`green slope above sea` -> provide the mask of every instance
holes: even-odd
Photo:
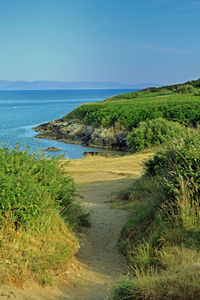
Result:
[[[166,86],[158,88],[147,88],[143,90],[120,95],[109,98],[103,101],[84,104],[75,109],[70,113],[55,121],[47,123],[37,127],[36,130],[43,133],[40,137],[57,139],[68,142],[83,144],[89,146],[97,146],[103,148],[114,148],[124,150],[141,150],[145,146],[134,145],[133,137],[149,141],[146,146],[152,146],[163,143],[167,139],[172,127],[174,127],[180,132],[179,122],[183,128],[182,132],[186,127],[195,126],[198,124],[200,117],[200,78],[198,80],[176,85]],[[149,123],[151,119],[156,121],[153,123]],[[167,126],[168,130],[164,130]]]
[[[109,126],[113,125],[118,121],[122,127],[130,130],[138,125],[139,122],[154,118],[161,117],[171,120],[195,124],[199,119],[200,105],[199,107],[200,99],[200,79],[190,83],[170,86],[159,88],[148,88],[143,90],[121,95],[115,96],[104,101],[97,103],[83,104],[64,117],[64,119],[78,118],[87,124],[91,124],[95,126]]]

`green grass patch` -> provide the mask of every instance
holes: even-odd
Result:
[[[127,100],[131,100],[137,98],[142,98],[164,96],[172,95],[177,94],[192,94],[196,96],[200,96],[200,79],[198,79],[181,84],[169,85],[156,88],[154,87],[145,88],[145,89],[139,91],[135,91],[130,93],[118,95],[110,98],[104,101],[112,101]]]

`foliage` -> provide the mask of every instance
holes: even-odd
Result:
[[[161,180],[164,187],[169,196],[175,195],[176,191],[180,189],[180,178],[186,181],[191,192],[195,193],[199,193],[200,189],[200,128],[198,128],[187,132],[187,134],[183,137],[178,138],[171,143],[162,151],[158,153],[150,160],[146,164],[146,176],[158,176]]]
[[[127,137],[127,142],[128,148],[135,151],[140,150],[165,143],[170,139],[176,137],[184,135],[186,133],[186,129],[185,126],[183,126],[176,122],[166,120],[161,118],[140,122],[137,127],[138,128],[133,128],[131,132]]]
[[[200,91],[200,79],[198,79],[181,84],[169,85],[156,88],[157,87],[150,87],[139,91],[115,96],[104,101],[113,101],[126,100],[130,100],[136,98],[141,98],[163,96],[176,94],[181,93],[185,94],[196,93],[199,95]]]
[[[127,278],[126,278],[122,280],[121,281],[114,291],[113,292],[112,299],[118,300],[129,299],[131,300],[134,289],[135,288],[134,283],[131,279]]]
[[[78,242],[74,233],[85,220],[86,216],[78,205],[74,203],[75,187],[73,180],[65,173],[60,168],[59,158],[48,159],[38,154],[29,155],[27,150],[20,151],[18,145],[15,149],[11,150],[5,147],[0,149],[0,253],[1,260],[0,271],[0,283],[11,283],[19,285],[28,279],[33,279],[42,284],[51,283],[52,279],[55,274],[65,273],[70,259],[74,256],[78,247]]]
[[[25,225],[45,212],[49,207],[56,207],[63,210],[72,204],[74,198],[75,190],[74,182],[69,176],[65,176],[58,166],[58,159],[45,159],[34,154],[30,155],[28,154],[27,150],[21,152],[18,147],[11,151],[8,148],[4,147],[0,151],[0,196],[1,200],[0,205],[0,217],[1,223],[4,218],[12,218],[13,222],[18,226],[22,224]]]
[[[200,298],[200,278],[199,265],[200,243],[200,200],[199,196],[200,138],[199,128],[187,132],[189,133],[185,136],[177,139],[169,145],[160,153],[155,155],[153,159],[146,163],[146,172],[144,176],[136,181],[133,186],[128,192],[128,199],[126,197],[126,207],[129,200],[133,212],[133,216],[123,228],[120,239],[120,245],[121,249],[126,256],[130,271],[130,280],[129,286],[132,287],[127,294],[126,282],[125,278],[125,285],[121,282],[118,287],[114,290],[112,299],[118,300],[119,290],[121,299],[141,299],[149,300],[153,299],[157,300],[186,299],[196,300]]]
[[[62,120],[69,119],[80,119],[86,124],[97,126],[105,126],[103,127],[115,126],[116,123],[121,124],[121,128],[130,131],[133,127],[137,127],[140,122],[158,118],[162,118],[174,121],[178,121],[187,125],[189,124],[196,125],[200,118],[200,97],[189,94],[182,94],[178,93],[174,95],[154,97],[151,92],[151,97],[141,98],[125,101],[102,102],[89,104],[83,104],[66,116],[62,118]]]
[[[111,299],[118,300],[122,299],[125,300],[189,300],[198,300],[200,297],[200,292],[199,283],[200,285],[198,263],[194,263],[191,265],[182,263],[180,266],[174,265],[174,269],[171,268],[165,272],[161,274],[156,273],[153,269],[148,270],[148,272],[138,271],[136,278],[132,280],[132,286],[130,285],[129,293],[127,292],[126,285],[127,280],[122,281],[117,288],[113,293],[113,298]],[[196,258],[196,262],[198,261]]]

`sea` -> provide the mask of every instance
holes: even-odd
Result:
[[[101,90],[36,90],[14,91],[0,91],[0,147],[6,146],[13,150],[18,143],[22,151],[27,147],[29,152],[38,152],[45,153],[46,156],[53,156],[61,155],[66,158],[75,159],[83,157],[83,153],[91,150],[91,148],[80,145],[70,144],[53,140],[35,138],[36,133],[32,128],[43,123],[53,120],[55,120],[67,114],[80,105],[86,103],[101,101],[109,97],[120,94],[131,92],[131,90],[121,90],[117,89]],[[62,150],[58,152],[45,152],[45,150],[50,147],[56,147]],[[100,151],[96,147],[92,151]]]

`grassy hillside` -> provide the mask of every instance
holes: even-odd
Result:
[[[103,126],[107,127],[117,124],[122,128],[130,130],[138,125],[139,122],[160,117],[167,119],[195,125],[199,121],[200,115],[200,96],[195,96],[192,94],[174,94],[176,95],[158,97],[150,96],[152,97],[134,99],[124,101],[108,102],[102,102],[90,104],[85,104],[79,107],[63,118],[65,119],[76,118],[83,120],[82,121],[86,124],[97,126]]]
[[[95,126],[111,126],[117,123],[122,128],[130,130],[138,125],[139,122],[160,117],[171,120],[194,125],[199,121],[200,115],[200,79],[186,84],[169,86],[160,88],[151,88],[136,92],[116,96],[101,102],[82,105],[63,118],[64,119],[77,118],[81,120],[86,124],[92,124]]]
[[[25,151],[21,151],[17,148],[11,151],[5,147],[0,149],[0,255],[1,259],[0,270],[0,284],[5,283],[11,283],[20,285],[28,279],[32,279],[36,280],[42,284],[50,283],[55,274],[59,274],[66,270],[68,263],[76,252],[78,247],[78,241],[75,232],[80,225],[84,217],[78,205],[74,203],[75,192],[75,187],[73,179],[60,170],[58,159],[46,159],[37,154],[30,155]]]
[[[132,188],[121,196],[119,206],[132,211],[132,217],[123,228],[120,238],[120,247],[126,258],[130,272],[129,277],[123,279],[113,291],[112,300],[128,299],[135,300],[139,299],[143,300],[172,300],[196,300],[200,298],[200,282],[199,259],[200,249],[199,245],[200,237],[200,201],[199,197],[200,187],[199,173],[200,169],[200,129],[198,124],[200,117],[198,105],[200,80],[179,85],[175,85],[156,89],[151,88],[138,92],[114,97],[106,103],[134,103],[146,106],[150,109],[148,117],[133,128],[127,139],[133,149],[142,149],[155,143],[170,135],[174,136],[169,141],[153,158],[146,162],[145,172],[143,176],[133,184]],[[162,118],[154,118],[155,111],[162,114]],[[182,122],[190,128],[183,128],[175,121]],[[153,120],[149,120],[150,113]],[[188,126],[190,123],[196,127]],[[162,105],[167,110],[162,109]]]
[[[164,143],[169,137],[173,137],[172,130],[170,135],[162,128],[166,127],[171,128],[175,127],[179,132],[184,130],[185,126],[188,127],[192,126],[196,127],[200,119],[200,78],[199,80],[177,85],[166,86],[159,88],[149,88],[139,91],[116,96],[101,102],[86,104],[80,106],[67,115],[62,118],[62,121],[73,119],[80,119],[84,124],[107,128],[113,127],[115,132],[124,131],[127,135],[126,143],[129,149],[134,151]],[[171,126],[167,121],[180,123],[183,127],[182,129],[178,129],[178,125],[171,123]],[[142,139],[142,146],[135,144],[139,134],[139,140]],[[155,124],[151,123],[151,132],[149,132],[150,125],[149,121],[156,119]],[[137,129],[137,137],[135,137],[135,129]],[[177,136],[177,130],[174,134],[174,137]],[[139,130],[143,127],[143,133]],[[144,141],[148,139],[148,144]]]
[[[178,94],[192,94],[196,96],[200,96],[200,79],[196,80],[187,82],[182,84],[170,85],[165,86],[157,88],[153,87],[146,88],[140,91],[136,91],[131,93],[124,94],[115,96],[104,101],[114,101],[125,100],[129,100],[137,98],[144,98],[151,97],[164,96]]]
[[[200,186],[199,174],[200,170],[200,128],[189,131],[185,137],[179,137],[169,144],[160,152],[156,154],[153,158],[146,162],[146,170],[144,176],[135,182],[130,190],[121,197],[120,207],[124,207],[132,211],[132,217],[125,226],[122,231],[120,239],[120,243],[121,251],[126,255],[127,261],[130,271],[129,277],[121,281],[119,285],[113,292],[112,299],[117,300],[135,300],[139,299],[144,300],[176,300],[195,300],[200,299],[200,272],[199,268],[200,240],[200,200],[199,198]]]

